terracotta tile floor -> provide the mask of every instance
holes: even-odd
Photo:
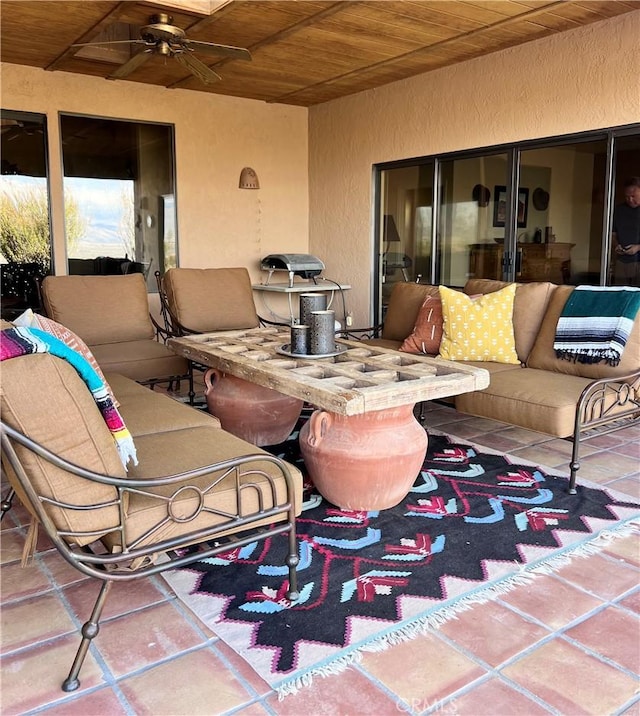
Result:
[[[25,531],[26,512],[17,504],[2,522],[1,567],[1,711],[3,715],[40,713],[90,716],[97,715],[305,714],[309,716],[371,714],[463,714],[489,716],[555,714],[640,715],[640,551],[637,536],[614,540],[606,551],[575,560],[558,571],[476,607],[434,631],[381,652],[364,654],[360,662],[336,676],[315,679],[312,685],[282,700],[240,659],[179,602],[161,577],[114,587],[107,603],[104,623],[81,673],[82,683],[77,693],[65,694],[59,689],[78,643],[78,626],[85,617],[96,587],[65,563],[42,538],[33,566],[22,570],[19,563]],[[458,414],[446,406],[430,405],[425,425],[565,471],[570,457],[570,443],[532,432]],[[584,445],[582,474],[590,480],[640,498],[640,428],[636,427],[595,438]]]

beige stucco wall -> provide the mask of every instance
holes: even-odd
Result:
[[[37,112],[47,114],[49,131],[51,189],[55,251],[57,273],[62,273],[65,262],[58,119],[61,112],[175,124],[179,255],[181,267],[247,266],[256,280],[260,279],[259,261],[266,254],[277,252],[308,252],[308,182],[307,109],[177,89],[167,89],[124,81],[113,81],[60,72],[48,72],[34,68],[3,64],[1,68],[1,102],[4,109]],[[237,189],[242,166],[252,166],[258,174],[261,187],[258,191]]]
[[[364,325],[370,320],[373,205],[372,167],[375,163],[627,124],[640,121],[640,82],[635,61],[640,34],[640,10],[624,16],[528,44],[311,108],[309,117],[310,175],[310,251],[324,258],[329,277],[354,285],[348,297],[357,324]]]

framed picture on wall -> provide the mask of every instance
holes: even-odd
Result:
[[[506,219],[506,186],[494,186],[494,204],[493,227],[504,227]],[[529,196],[529,188],[520,188],[518,191],[518,207],[517,224],[518,228],[522,228],[526,227],[527,223]]]

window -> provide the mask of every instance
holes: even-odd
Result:
[[[149,291],[156,290],[154,273],[176,265],[177,253],[173,148],[173,126],[69,115],[60,117],[64,176],[65,221],[68,270],[69,274],[113,274],[137,272],[144,274]]]
[[[36,281],[51,272],[51,245],[46,152],[46,120],[44,115],[11,111],[2,109],[1,114],[0,232],[0,280],[2,307],[2,316],[9,319],[14,318],[27,308],[38,308],[39,302]]]

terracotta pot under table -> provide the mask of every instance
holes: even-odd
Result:
[[[395,506],[407,495],[420,471],[425,457],[428,443],[427,434],[413,416],[413,404],[371,412],[360,415],[348,416],[316,410],[300,432],[300,448],[309,474],[320,494],[331,503],[345,510],[379,510]]]
[[[291,433],[300,415],[303,405],[303,401],[224,373],[216,369],[209,368],[204,375],[205,395],[209,412],[219,418],[223,429],[257,446],[274,445],[284,441]]]

